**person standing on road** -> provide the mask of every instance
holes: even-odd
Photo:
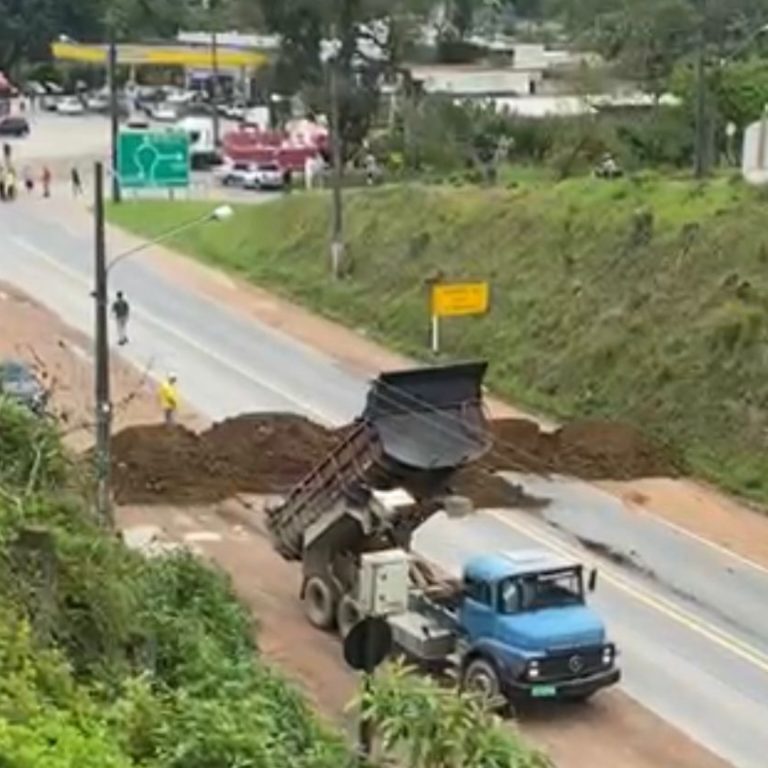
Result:
[[[43,191],[43,196],[48,199],[50,196],[51,179],[52,177],[49,167],[45,165],[42,171],[41,180]]]
[[[13,201],[16,196],[16,175],[13,167],[9,165],[6,169],[5,174],[5,195],[8,200]]]
[[[30,194],[34,191],[34,178],[33,173],[31,168],[28,165],[24,167],[22,174],[23,174],[23,180],[26,191]]]
[[[174,424],[176,419],[176,413],[178,409],[178,394],[176,385],[177,379],[175,374],[169,373],[160,385],[159,394],[160,403],[163,411],[165,424],[169,426]]]
[[[128,343],[127,331],[127,327],[130,314],[130,306],[122,291],[118,291],[115,300],[112,305],[112,312],[116,322],[118,337],[118,344],[122,346]]]
[[[73,196],[77,197],[82,194],[83,190],[81,178],[78,170],[76,166],[73,166],[71,170],[71,181]]]

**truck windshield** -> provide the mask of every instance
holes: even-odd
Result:
[[[502,613],[517,613],[523,611],[569,606],[584,603],[581,573],[575,570],[554,573],[529,575],[508,579],[500,584],[500,609]]]

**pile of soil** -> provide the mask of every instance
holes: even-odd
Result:
[[[341,439],[344,430],[328,430],[302,417],[289,414],[246,414],[222,422],[199,434],[180,426],[169,427],[158,425],[129,427],[116,435],[112,442],[113,485],[116,501],[120,503],[149,504],[160,503],[183,504],[208,504],[241,494],[282,494],[312,469]]]
[[[112,443],[113,485],[118,504],[208,504],[241,494],[284,494],[332,450],[349,429],[329,430],[302,417],[289,414],[246,414],[218,423],[199,435],[181,426],[150,425],[127,428],[115,436]],[[451,484],[454,492],[470,497],[477,507],[538,506],[546,502],[531,498],[493,474],[497,470],[569,475],[589,479],[621,479],[678,475],[677,463],[664,451],[627,425],[596,421],[574,422],[553,433],[542,432],[535,422],[519,419],[493,421],[494,448],[481,462],[459,471]]]
[[[630,425],[600,420],[574,421],[553,432],[545,432],[535,423],[521,418],[493,421],[494,446],[485,463],[498,470],[514,470],[533,473],[569,475],[587,480],[627,480],[648,477],[675,477],[681,474],[681,463],[671,450],[650,440]]]

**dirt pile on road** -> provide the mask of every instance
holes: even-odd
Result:
[[[130,427],[115,435],[112,444],[113,483],[118,503],[150,504],[155,503],[207,504],[240,494],[281,494],[310,470],[340,439],[342,431],[328,430],[301,417],[288,414],[246,414],[222,422],[199,434],[180,426],[154,425]]]
[[[117,503],[150,504],[161,503],[208,504],[241,494],[283,494],[314,467],[341,439],[348,429],[329,430],[302,417],[288,414],[245,414],[219,423],[199,434],[180,426],[153,425],[130,427],[117,434],[112,441],[113,481]],[[625,479],[678,474],[675,462],[636,431],[624,425],[595,421],[574,422],[553,433],[542,432],[534,422],[518,419],[493,421],[494,448],[482,462],[460,471],[454,479],[453,491],[471,497],[477,507],[542,504],[494,475],[493,471],[503,470],[570,475],[586,479]]]
[[[671,451],[651,441],[633,427],[625,424],[596,420],[574,421],[553,432],[542,431],[536,423],[521,418],[493,421],[494,447],[486,461],[497,470],[509,469],[527,472],[567,475],[589,480],[626,480],[647,477],[667,477],[680,475],[680,463]]]

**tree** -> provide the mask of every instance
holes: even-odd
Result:
[[[47,58],[48,46],[57,31],[57,9],[56,0],[0,0],[0,70],[13,72],[20,61],[38,58]]]
[[[329,113],[328,73],[332,62],[324,61],[323,42],[333,40],[338,44],[333,61],[337,77],[340,106],[340,131],[347,156],[353,153],[368,133],[379,103],[379,91],[382,77],[396,74],[413,37],[412,32],[433,4],[433,0],[288,0],[278,3],[267,0],[261,0],[261,13],[268,29],[281,36],[281,50],[275,73],[275,90],[291,93],[302,91],[312,109]]]

